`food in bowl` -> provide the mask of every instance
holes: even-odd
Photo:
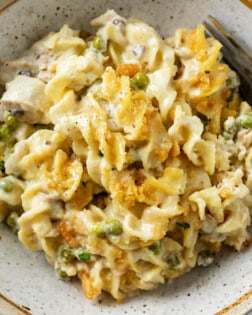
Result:
[[[221,44],[213,38],[206,38],[202,24],[193,29],[178,29],[172,38],[162,39],[152,27],[138,20],[124,18],[110,10],[91,22],[98,30],[95,36],[73,30],[66,25],[58,32],[50,34],[36,43],[19,59],[2,63],[0,78],[5,90],[1,98],[1,122],[0,132],[1,162],[0,197],[1,203],[0,218],[18,233],[19,240],[27,249],[44,251],[48,262],[54,266],[59,278],[66,280],[76,276],[80,278],[85,296],[94,299],[103,291],[107,291],[118,301],[140,290],[150,290],[169,279],[174,279],[198,265],[206,266],[212,263],[215,256],[225,244],[241,250],[250,238],[249,234],[252,180],[252,113],[249,104],[241,100],[238,92],[239,78],[221,59]]]

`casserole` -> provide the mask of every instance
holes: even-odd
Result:
[[[248,13],[248,22],[251,14],[242,4],[230,6],[225,10],[227,2],[219,3],[215,8],[213,2],[211,4],[194,1],[189,12],[181,3],[177,4],[172,2],[166,3],[157,2],[145,4],[140,12],[141,3],[129,2],[125,8],[111,2],[106,3],[106,8],[104,2],[86,3],[84,8],[79,9],[80,3],[75,2],[70,5],[65,2],[43,3],[43,7],[34,1],[31,6],[30,1],[19,1],[4,12],[1,17],[4,25],[1,41],[2,58],[13,57],[21,51],[32,41],[51,30],[57,29],[66,21],[72,26],[88,30],[87,24],[91,16],[95,16],[105,11],[107,7],[112,7],[122,14],[135,17],[135,12],[139,13],[136,17],[142,19],[156,27],[164,35],[171,34],[173,30],[171,26],[168,33],[167,29],[170,24],[174,28],[185,26],[193,26],[190,19],[193,16],[197,16],[200,7],[202,11],[195,23],[200,22],[201,15],[210,13],[216,17],[221,16],[223,22],[229,24],[230,19],[234,20]],[[172,305],[170,309],[171,313],[177,314],[185,312],[189,312],[195,300],[193,296],[196,289],[195,294],[198,298],[202,296],[201,288],[205,294],[197,310],[193,305],[195,314],[202,312],[211,314],[222,308],[244,293],[249,288],[251,281],[251,274],[249,275],[249,250],[238,255],[227,253],[227,257],[232,257],[232,264],[224,258],[220,258],[220,265],[227,263],[224,267],[219,268],[220,272],[217,277],[216,270],[209,275],[211,268],[206,271],[201,269],[159,289],[154,293],[144,294],[137,298],[132,299],[132,310],[154,313],[166,313],[167,301]],[[49,289],[44,281],[45,277],[44,272],[37,276],[38,269],[44,268],[44,264],[39,268],[37,263],[34,270],[35,273],[31,280],[31,270],[20,272],[20,268],[28,267],[25,263],[27,257],[36,257],[31,254],[26,254],[17,267],[11,273],[7,273],[9,261],[11,253],[4,250],[10,244],[5,244],[6,236],[5,231],[2,238],[1,246],[4,246],[2,253],[9,258],[1,259],[2,263],[3,279],[2,283],[6,285],[3,293],[12,292],[12,296],[18,303],[29,306],[34,313],[40,313],[39,306],[45,309],[46,314],[61,312],[66,313],[68,306],[77,314],[82,312],[82,308],[90,306],[90,312],[95,312],[98,306],[86,301],[82,302],[62,304],[62,308],[58,308],[59,303],[53,302],[40,306],[44,298],[48,301],[47,294],[63,301],[66,299],[60,294],[67,294],[66,287],[71,291],[74,284],[57,283],[56,288],[53,283],[49,272],[48,282],[51,284]],[[22,295],[13,292],[20,290],[16,281],[24,276],[23,281],[29,281],[30,294],[25,288]],[[43,287],[43,293],[37,303],[28,300],[32,295],[38,293],[37,288],[38,284]],[[242,26],[238,23],[231,26],[246,41],[249,32],[242,33]],[[22,17],[18,25],[6,22],[18,14]],[[187,282],[193,284],[188,291],[186,286],[186,298],[183,293],[183,284]],[[124,312],[127,308],[127,304],[118,307],[115,311]],[[217,285],[221,285],[221,276],[225,279],[222,285],[229,289],[217,289]],[[211,282],[211,277],[219,279],[212,282],[215,289],[207,287]],[[109,312],[109,308],[100,300],[104,312]],[[73,297],[79,296],[79,292],[69,293]],[[173,301],[172,294],[168,292],[177,292]],[[234,282],[236,286],[232,296],[232,287]],[[168,11],[173,13],[166,19]],[[159,18],[157,24],[155,18],[158,14]],[[215,296],[214,292],[224,292]],[[14,277],[16,269],[19,276]],[[196,279],[198,274],[199,279],[198,286]],[[166,14],[159,16],[163,10]],[[143,300],[149,301],[140,305]],[[42,258],[37,258],[40,264]],[[231,274],[237,277],[232,279]],[[26,300],[21,301],[26,295]],[[230,272],[224,276],[226,271]],[[204,280],[207,273],[207,280]],[[12,257],[11,261],[16,260]],[[53,14],[55,18],[51,19]],[[41,24],[37,22],[42,20]],[[41,275],[41,283],[39,280]]]

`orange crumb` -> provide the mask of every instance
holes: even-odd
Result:
[[[69,231],[68,231],[66,223],[63,221],[62,221],[58,224],[58,228],[57,226],[59,232],[62,237],[70,247],[74,247],[76,245],[76,241],[74,237],[73,233],[72,233]]]
[[[86,271],[82,271],[79,273],[79,277],[81,281],[83,291],[85,295],[88,299],[94,299],[101,293],[101,289],[95,288],[93,285],[93,279],[88,275]]]
[[[117,76],[124,76],[133,77],[136,73],[141,71],[141,67],[137,64],[120,64],[122,65],[118,65],[116,71]]]

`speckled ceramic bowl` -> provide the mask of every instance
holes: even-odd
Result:
[[[149,314],[153,315],[188,314],[195,315],[199,314],[210,315],[220,312],[219,314],[245,314],[252,306],[251,292],[252,282],[252,247],[241,253],[236,253],[228,250],[221,253],[216,262],[208,268],[199,268],[172,282],[161,286],[156,290],[144,293],[130,299],[119,305],[107,297],[103,296],[96,301],[89,301],[83,296],[80,284],[76,282],[68,283],[57,280],[52,267],[47,264],[43,255],[39,253],[28,252],[17,242],[17,238],[0,223],[0,314],[22,314],[22,310],[13,306],[8,308],[8,302],[1,300],[1,293],[18,304],[28,307],[34,315],[74,315],[87,314],[91,315],[102,314]],[[239,0],[123,0],[119,1],[87,0],[21,0],[17,1],[9,0],[0,0],[2,11],[0,15],[0,58],[12,58],[17,55],[34,41],[50,31],[59,29],[65,23],[77,28],[89,30],[89,20],[110,8],[114,8],[120,14],[141,19],[152,25],[164,36],[171,35],[176,28],[194,26],[199,23],[209,14],[217,18],[239,40],[242,45],[252,52],[252,11]],[[244,0],[248,5],[252,5],[250,0]]]

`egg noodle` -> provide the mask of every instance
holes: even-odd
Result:
[[[248,243],[250,236],[247,229],[250,224],[250,210],[252,203],[252,117],[251,108],[238,94],[239,78],[221,59],[221,44],[213,38],[207,38],[203,26],[199,25],[194,29],[178,29],[172,38],[162,39],[152,27],[138,20],[126,19],[110,10],[90,22],[98,30],[95,36],[74,30],[64,25],[59,32],[53,33],[35,43],[20,59],[2,62],[0,72],[0,82],[5,88],[1,101],[0,149],[1,153],[0,204],[0,218],[15,230],[21,243],[30,250],[43,250],[49,263],[53,264],[60,279],[79,277],[86,297],[93,299],[106,290],[118,301],[140,290],[150,290],[169,279],[178,277],[197,265],[205,266],[213,262],[215,254],[226,244],[240,250]]]

